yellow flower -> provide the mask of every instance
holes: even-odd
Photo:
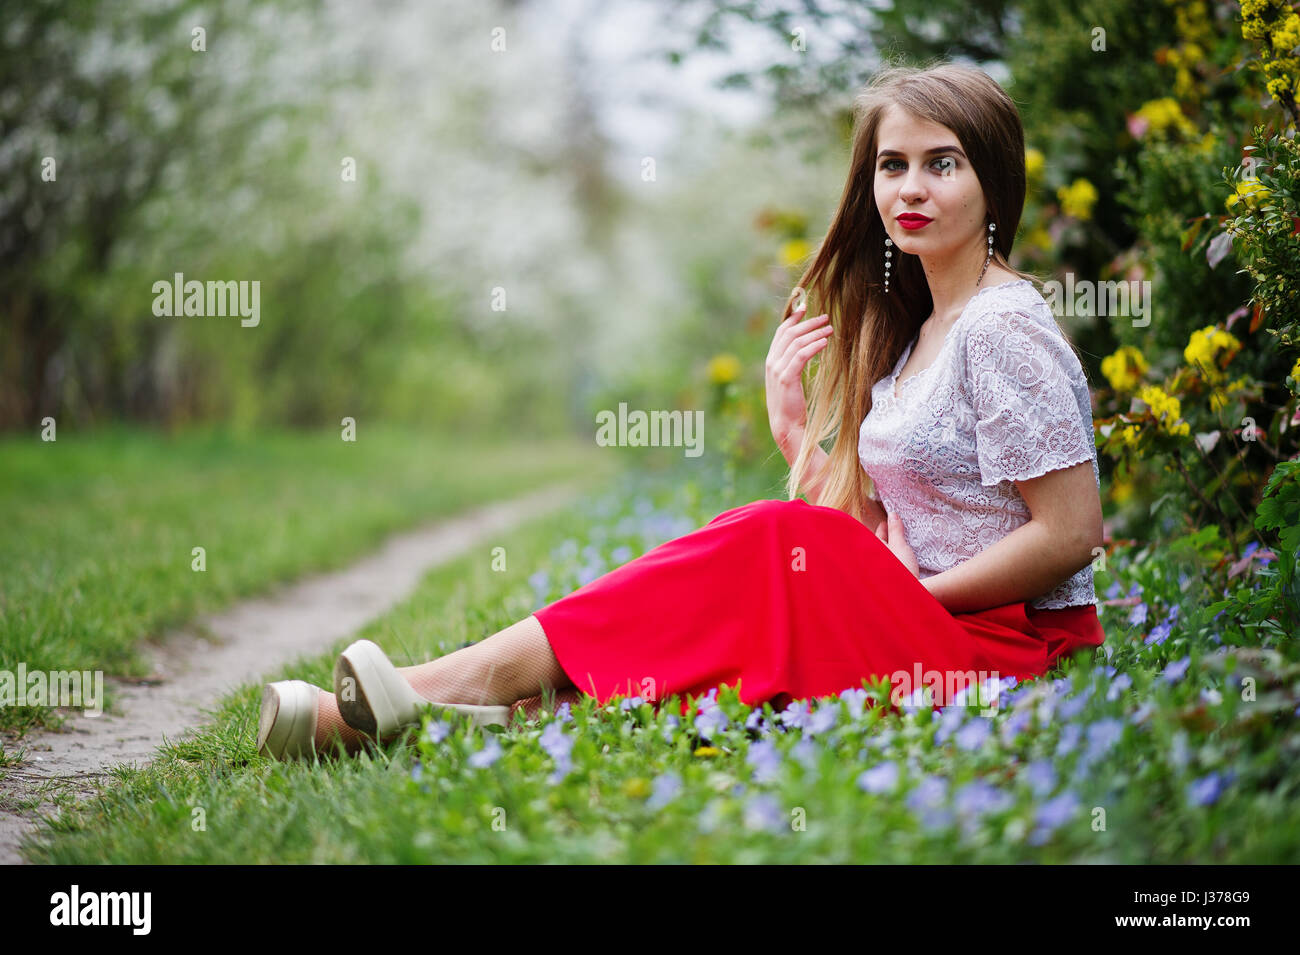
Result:
[[[1060,187],[1057,192],[1057,196],[1061,203],[1063,212],[1067,215],[1080,219],[1088,219],[1091,215],[1091,210],[1098,197],[1097,189],[1086,179],[1077,177],[1071,185]]]
[[[1133,390],[1150,366],[1139,350],[1132,346],[1119,347],[1116,352],[1102,360],[1101,369],[1114,390],[1118,392],[1125,392]]]
[[[1045,166],[1045,159],[1044,155],[1040,150],[1031,147],[1026,149],[1025,154],[1026,175],[1029,180],[1037,180],[1041,175]]]
[[[782,245],[779,254],[779,260],[783,266],[793,266],[803,263],[811,249],[810,243],[804,239],[790,239]]]
[[[631,798],[642,799],[649,795],[651,791],[651,787],[648,781],[642,777],[635,777],[626,781],[622,788],[623,794]]]
[[[1147,122],[1151,130],[1163,133],[1174,127],[1188,136],[1194,136],[1197,131],[1196,126],[1184,114],[1177,99],[1170,97],[1164,97],[1146,102],[1137,110],[1136,115]]]
[[[1149,408],[1158,421],[1162,430],[1169,434],[1185,436],[1189,433],[1189,424],[1178,420],[1181,415],[1181,406],[1178,399],[1167,394],[1162,388],[1152,385],[1146,385],[1139,391],[1138,396]]]
[[[1295,47],[1300,46],[1300,15],[1292,12],[1281,25],[1275,28],[1272,37],[1272,44],[1275,51],[1283,56],[1289,55]]]
[[[1136,447],[1139,443],[1141,431],[1141,427],[1137,425],[1127,425],[1121,432],[1120,436],[1123,443],[1129,447]]]
[[[1300,382],[1300,359],[1299,357],[1291,369],[1290,376],[1298,382]]]
[[[1184,357],[1188,364],[1195,368],[1210,382],[1221,382],[1224,376],[1220,369],[1222,364],[1226,364],[1241,349],[1241,342],[1228,332],[1215,326],[1208,326],[1193,332],[1184,351]],[[1226,354],[1226,360],[1220,363],[1220,356]]]
[[[1049,233],[1041,226],[1036,226],[1026,234],[1025,239],[1027,243],[1045,252],[1049,252],[1053,249],[1053,244]]]
[[[741,364],[738,358],[730,353],[720,353],[712,358],[709,362],[707,371],[709,379],[712,383],[722,385],[736,380],[741,372]]]
[[[1134,491],[1134,487],[1131,481],[1123,481],[1115,480],[1111,486],[1111,497],[1114,502],[1118,504],[1122,504],[1132,497]]]
[[[1247,180],[1238,184],[1234,193],[1228,197],[1225,203],[1225,208],[1231,211],[1238,202],[1244,199],[1250,208],[1257,208],[1260,203],[1269,196],[1270,191],[1257,180]]]
[[[721,750],[715,747],[709,746],[705,746],[699,748],[694,751],[694,756],[707,758],[716,756],[720,754]]]
[[[1240,377],[1221,388],[1214,388],[1210,397],[1210,409],[1217,411],[1225,407],[1234,394],[1238,394],[1249,386],[1246,377]]]

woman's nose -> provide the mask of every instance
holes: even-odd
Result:
[[[924,190],[919,175],[909,171],[900,187],[899,193],[900,197],[906,201],[924,197]]]

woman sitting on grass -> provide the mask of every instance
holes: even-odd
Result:
[[[336,741],[352,752],[369,736],[385,739],[418,722],[424,706],[460,712],[481,724],[506,723],[515,709],[532,716],[546,695],[689,699],[726,683],[752,706],[835,694],[871,678],[891,678],[896,692],[916,693],[912,673],[938,673],[937,704],[956,675],[1027,678],[1044,673],[1064,654],[1102,644],[1091,565],[1104,537],[1088,386],[1080,363],[1034,283],[1007,265],[1026,191],[1023,129],[1014,103],[989,76],[948,63],[927,69],[891,68],[859,94],[849,177],[829,231],[798,286],[812,293],[826,312],[810,320],[791,296],[765,364],[771,431],[791,467],[785,500],[761,500],[725,511],[697,530],[670,540],[478,643],[418,666],[394,667],[374,643],[359,640],[339,656],[332,694],[299,680],[272,683],[263,694],[258,750],[277,759],[307,754]],[[802,369],[819,354],[810,403],[805,403]]]

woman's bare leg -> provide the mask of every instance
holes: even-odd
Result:
[[[562,690],[573,686],[555,656],[539,620],[532,614],[477,643],[423,664],[397,669],[417,693],[433,702],[485,705],[505,705],[534,696],[545,690]]]

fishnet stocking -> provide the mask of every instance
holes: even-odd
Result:
[[[335,735],[343,742],[346,752],[353,753],[361,749],[367,737],[351,727],[342,719],[335,694],[321,689],[318,694],[315,745],[318,753],[333,751]]]
[[[571,688],[573,684],[558,663],[539,620],[532,614],[477,643],[420,665],[397,668],[416,692],[430,701],[482,705],[503,705],[526,699],[542,690]]]

